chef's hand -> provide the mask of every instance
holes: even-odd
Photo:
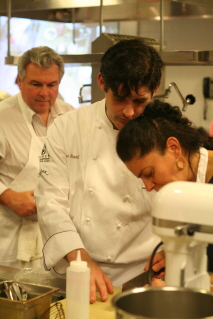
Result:
[[[94,262],[86,251],[85,249],[79,249],[81,252],[81,260],[86,261],[88,266],[90,269],[90,302],[93,303],[96,301],[96,293],[97,289],[98,289],[100,293],[100,297],[102,301],[106,301],[108,298],[108,294],[112,294],[114,293],[112,284],[111,280],[107,277],[100,267]],[[76,260],[78,250],[75,250],[69,253],[68,253],[66,257],[69,262],[75,260]]]
[[[151,286],[154,287],[164,287],[165,285],[165,281],[158,279],[154,279],[153,281],[152,279],[152,283]],[[143,287],[149,287],[149,285],[147,284]]]
[[[162,250],[155,254],[153,261],[153,264],[152,269],[156,274],[153,275],[154,278],[160,278],[165,275],[165,254],[164,250]],[[149,269],[149,265],[151,257],[150,255],[148,258],[148,261],[144,268],[144,271],[147,271]],[[162,269],[163,269],[163,271],[159,271]]]
[[[0,202],[1,204],[10,208],[18,215],[21,217],[26,217],[31,216],[37,213],[35,200],[34,199],[34,192],[33,190],[22,192],[16,192],[10,189],[6,189],[0,196]]]

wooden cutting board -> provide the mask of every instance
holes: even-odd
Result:
[[[100,296],[98,292],[97,295],[97,300],[95,303],[91,304],[90,305],[90,319],[115,319],[115,309],[112,305],[111,301],[113,297],[117,294],[121,292],[121,288],[116,287],[112,287],[114,288],[114,294],[108,296],[108,300],[106,302],[102,302],[100,299]],[[65,314],[65,318],[66,316],[66,299],[62,300],[59,302],[62,304]]]

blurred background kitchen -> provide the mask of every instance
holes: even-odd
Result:
[[[0,2],[0,89],[12,95],[16,94],[19,90],[15,81],[17,73],[16,58],[25,51],[35,46],[47,45],[65,57],[65,75],[60,86],[60,94],[65,101],[76,107],[100,100],[103,94],[96,84],[96,75],[101,54],[114,42],[115,34],[145,37],[155,39],[159,45],[157,45],[165,64],[164,76],[159,94],[163,94],[173,81],[177,86],[183,98],[187,100],[190,95],[196,102],[187,106],[185,113],[197,126],[205,130],[208,134],[212,133],[210,129],[213,118],[213,0],[207,0],[84,0],[8,0]],[[174,86],[171,86],[166,101],[183,107],[181,98]],[[79,103],[79,92],[82,93],[81,103]],[[101,33],[113,35],[106,37]],[[94,87],[92,94],[91,83]],[[97,42],[96,46],[91,43]]]

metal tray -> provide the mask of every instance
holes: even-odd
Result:
[[[19,301],[7,299],[6,295],[4,292],[4,282],[7,282],[9,284],[16,281],[2,281],[0,284],[0,300],[1,318],[17,319],[36,319],[40,318],[43,313],[47,311],[50,307],[52,296],[55,292],[59,290],[59,288],[52,287],[33,284],[21,283],[17,282],[27,291],[28,295],[28,299],[25,301]]]

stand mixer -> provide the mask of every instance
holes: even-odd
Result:
[[[156,195],[153,203],[152,214],[153,232],[160,236],[163,242],[166,255],[166,274],[165,276],[166,286],[186,287],[210,290],[210,278],[207,269],[207,256],[206,249],[208,243],[213,243],[213,185],[190,182],[173,182],[164,186]]]

